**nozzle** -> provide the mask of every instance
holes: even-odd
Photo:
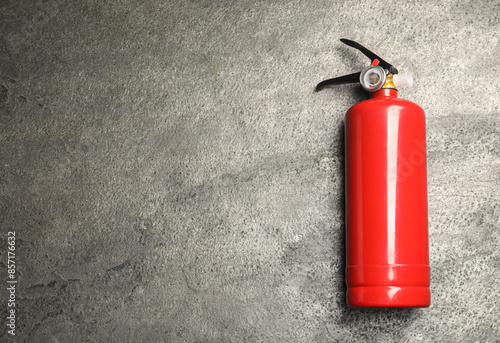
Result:
[[[397,74],[393,75],[393,82],[395,87],[412,87],[413,85],[413,77],[411,72],[404,72]]]

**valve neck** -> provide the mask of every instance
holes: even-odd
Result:
[[[397,98],[397,89],[389,88],[383,88],[374,92],[370,93],[372,99],[373,98],[380,98],[384,97]]]

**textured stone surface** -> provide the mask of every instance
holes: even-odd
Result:
[[[0,181],[2,280],[6,277],[6,231],[16,230],[19,286],[17,342],[499,342],[500,99],[498,95],[500,7],[499,1],[411,1],[390,5],[384,1],[88,1],[0,1]],[[421,105],[427,113],[430,246],[433,303],[429,309],[353,310],[345,307],[343,187],[343,117],[346,110],[366,95],[349,85],[313,94],[314,85],[323,79],[357,71],[367,64],[367,58],[337,41],[344,36],[366,45],[401,69],[414,71],[415,88],[402,90],[400,95]],[[1,286],[2,319],[6,317],[6,281]],[[1,340],[12,340],[4,323],[0,329]]]

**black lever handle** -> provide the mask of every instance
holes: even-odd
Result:
[[[379,66],[383,69],[388,70],[389,73],[396,74],[398,73],[398,70],[393,66],[371,51],[366,48],[360,44],[354,41],[346,39],[340,39],[343,43],[349,46],[353,47],[357,49],[369,58],[372,62],[372,65],[375,64]],[[315,91],[320,91],[326,86],[343,84],[360,82],[360,78],[361,72],[355,73],[330,79],[320,82],[316,87]],[[385,73],[382,69],[380,73],[384,74],[384,80],[386,71]],[[376,59],[379,63],[373,63]]]
[[[398,70],[393,66],[371,51],[366,48],[360,44],[354,41],[346,39],[340,39],[340,41],[349,46],[353,47],[357,49],[370,59],[372,62],[376,59],[379,60],[379,65],[383,68],[389,70],[389,72],[393,74],[397,74]]]

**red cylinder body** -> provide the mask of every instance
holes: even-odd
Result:
[[[397,91],[393,89],[382,89],[371,94],[372,98],[352,106],[347,113],[345,123],[346,161],[346,231],[347,257],[346,266],[347,304],[351,307],[425,307],[430,305],[430,273],[428,255],[428,234],[425,125],[424,110],[412,102],[397,98]]]

